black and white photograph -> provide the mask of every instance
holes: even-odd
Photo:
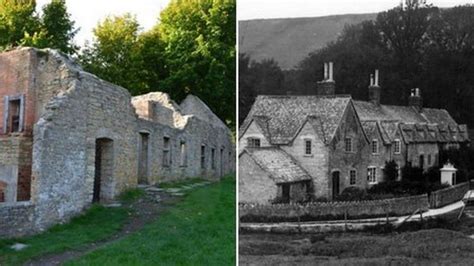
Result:
[[[472,1],[426,1],[422,0],[346,1],[342,0],[322,1],[269,1],[238,0],[237,4],[238,42],[238,260],[241,265],[472,265],[474,260],[474,146],[470,143],[474,132],[474,6]]]

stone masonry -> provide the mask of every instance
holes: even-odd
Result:
[[[158,92],[132,98],[127,90],[98,78],[94,75],[83,71],[74,61],[53,50],[41,50],[30,48],[21,48],[0,54],[0,106],[3,122],[0,129],[0,182],[7,185],[3,189],[4,203],[0,203],[0,236],[15,236],[38,232],[78,214],[94,202],[105,202],[113,200],[118,194],[141,183],[148,184],[191,177],[215,179],[235,171],[233,146],[230,131],[201,100],[191,94],[179,105],[172,101],[167,94]]]

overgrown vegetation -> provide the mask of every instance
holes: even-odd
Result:
[[[201,178],[189,178],[187,179],[174,181],[164,182],[159,183],[158,186],[161,188],[175,188],[179,187],[192,185],[198,183],[204,182],[205,180]]]
[[[126,208],[106,208],[99,205],[94,205],[82,215],[74,218],[69,223],[62,225],[57,225],[45,232],[35,236],[16,239],[0,240],[0,265],[20,265],[33,258],[49,254],[59,253],[68,250],[79,248],[86,244],[102,240],[109,237],[120,230],[127,220],[128,212]],[[14,251],[9,247],[15,243],[22,243],[29,246],[22,251]]]
[[[119,198],[120,201],[126,203],[130,203],[137,200],[145,195],[145,193],[142,189],[136,188],[132,188],[134,189],[129,189],[121,193],[118,198]]]
[[[154,222],[140,231],[117,242],[95,251],[76,261],[68,263],[68,265],[235,265],[235,177],[228,177],[221,182],[193,191],[183,200]]]

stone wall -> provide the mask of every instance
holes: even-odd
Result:
[[[267,204],[278,197],[278,189],[277,185],[266,171],[263,170],[250,156],[247,152],[243,152],[239,157],[239,202],[244,203],[256,203]]]
[[[249,204],[243,204],[239,205],[239,216],[241,222],[280,222],[321,220],[332,219],[343,219],[346,214],[348,219],[387,216],[385,215],[398,216],[405,215],[413,213],[416,209],[424,210],[428,210],[429,206],[427,194],[422,195],[390,199],[367,201],[329,202],[316,202],[303,205],[293,204],[277,204],[273,205]]]
[[[27,235],[35,232],[36,231],[33,225],[34,219],[34,205],[30,202],[15,202],[13,203],[0,203],[0,237],[19,236]]]
[[[469,189],[469,181],[464,183],[458,184],[451,187],[446,188],[436,191],[432,192],[429,197],[430,208],[439,208],[452,203],[462,200],[464,196]]]

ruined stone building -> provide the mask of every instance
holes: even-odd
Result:
[[[301,200],[308,193],[318,198],[332,199],[346,188],[353,186],[365,188],[384,180],[383,169],[387,161],[394,160],[400,169],[408,164],[426,169],[437,164],[440,150],[469,143],[466,125],[458,125],[445,109],[423,108],[420,89],[413,90],[407,106],[396,106],[379,104],[381,88],[378,81],[378,71],[370,77],[369,101],[353,100],[350,95],[335,95],[335,81],[333,80],[332,63],[325,64],[324,81],[318,82],[314,96],[258,96],[249,113],[240,128],[239,135],[239,202],[251,202],[268,203],[276,200],[285,202]]]
[[[20,235],[41,230],[53,224],[64,221],[82,211],[93,202],[106,202],[115,198],[119,193],[140,183],[147,184],[193,177],[216,179],[235,170],[234,150],[230,131],[222,121],[197,97],[190,95],[179,105],[172,101],[166,93],[155,92],[134,97],[125,89],[100,79],[84,71],[70,59],[53,50],[39,50],[31,48],[22,48],[0,54],[0,117],[4,120],[0,125],[0,236]]]

